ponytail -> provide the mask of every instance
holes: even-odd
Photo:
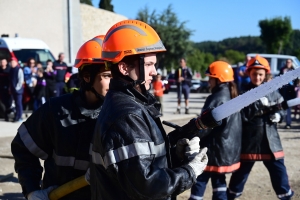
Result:
[[[236,84],[232,81],[227,83],[229,84],[229,87],[231,98],[232,99],[238,96],[238,92]]]

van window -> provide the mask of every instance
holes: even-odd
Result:
[[[20,62],[21,61],[22,63],[26,63],[28,59],[32,57],[33,58],[38,62],[41,62],[44,67],[46,67],[46,61],[49,59],[53,61],[55,60],[54,56],[51,54],[49,50],[45,49],[22,49],[18,50],[13,50],[13,52]]]
[[[286,63],[286,61],[287,59],[278,58],[277,61],[277,70],[280,71],[280,70]]]
[[[9,61],[11,57],[9,50],[5,48],[0,48],[0,60],[5,58]]]
[[[295,60],[296,63],[295,63],[298,68],[300,66],[300,62],[296,57]]]

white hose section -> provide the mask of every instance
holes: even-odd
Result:
[[[300,104],[300,98],[293,98],[295,99],[288,100],[287,103],[288,107],[292,107]]]
[[[263,84],[227,102],[217,107],[212,110],[212,115],[216,121],[219,121],[235,113],[240,111],[241,109],[245,107],[268,94],[278,89],[284,85],[297,78],[300,76],[300,68],[297,68],[297,69],[287,72],[284,74],[276,77],[270,81]]]

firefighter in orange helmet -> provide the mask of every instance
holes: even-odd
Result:
[[[137,20],[126,20],[115,24],[108,31],[103,42],[102,58],[111,69],[113,78],[110,83],[110,88],[106,97],[96,125],[93,142],[92,155],[92,162],[90,167],[92,199],[170,199],[185,190],[190,189],[197,177],[204,169],[207,162],[206,149],[199,150],[199,138],[195,137],[190,140],[186,138],[179,140],[176,148],[169,145],[169,141],[160,121],[160,105],[149,91],[153,76],[157,75],[156,68],[157,60],[156,55],[166,50],[158,35],[152,27],[145,23]],[[171,155],[170,151],[177,153]],[[191,158],[186,163],[187,157]],[[177,159],[177,166],[174,165]]]
[[[228,189],[228,199],[234,199],[241,196],[248,177],[256,161],[263,161],[263,163],[269,172],[273,188],[278,198],[282,200],[290,200],[294,193],[290,187],[286,168],[284,164],[284,154],[277,128],[277,123],[281,122],[284,115],[285,114],[283,110],[272,111],[268,111],[270,106],[282,103],[284,100],[278,91],[274,91],[246,107],[242,111],[242,121],[243,127],[242,136],[241,163],[240,167],[231,177]],[[259,86],[264,83],[266,75],[270,72],[270,67],[268,61],[259,55],[257,55],[250,59],[247,64],[247,71],[251,80],[250,84],[248,86],[248,90]]]
[[[51,98],[37,110],[19,127],[18,132],[11,145],[12,152],[15,159],[15,169],[18,174],[19,181],[22,187],[23,193],[29,200],[48,199],[48,194],[54,187],[59,186],[85,174],[89,166],[90,155],[89,150],[94,128],[106,94],[108,90],[111,74],[109,70],[101,59],[101,46],[104,36],[98,36],[83,44],[79,50],[76,57],[75,66],[79,71],[80,89],[59,97]],[[85,200],[91,199],[91,195],[89,186],[80,189],[64,197],[64,199],[76,199]],[[44,174],[42,179],[43,169],[40,163],[39,159],[45,160],[44,165]]]
[[[204,171],[204,173],[197,177],[197,183],[192,187],[190,199],[192,200],[203,199],[205,189],[209,179],[211,179],[213,190],[213,195],[212,199],[227,199],[226,188],[227,190],[225,173],[231,173],[238,169],[240,164],[239,158],[241,147],[241,136],[242,130],[241,117],[240,113],[236,113],[222,120],[222,124],[214,129],[207,129],[200,132],[199,135],[201,139],[200,146],[207,147],[208,164]],[[207,109],[216,107],[236,97],[238,93],[237,88],[234,82],[234,75],[232,67],[227,63],[223,61],[216,61],[211,63],[206,72],[206,74],[209,78],[211,93],[206,100],[203,107],[202,112]]]

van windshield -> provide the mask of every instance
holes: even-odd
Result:
[[[296,58],[298,57],[295,57],[295,61],[298,67],[300,67],[300,61]]]
[[[20,65],[22,65],[26,64],[28,59],[30,58],[34,58],[36,61],[37,62],[41,62],[44,68],[45,66],[46,68],[46,61],[49,59],[53,61],[56,59],[54,57],[49,50],[45,49],[20,49],[18,50],[13,50],[13,52],[19,61],[19,62],[23,63]]]

